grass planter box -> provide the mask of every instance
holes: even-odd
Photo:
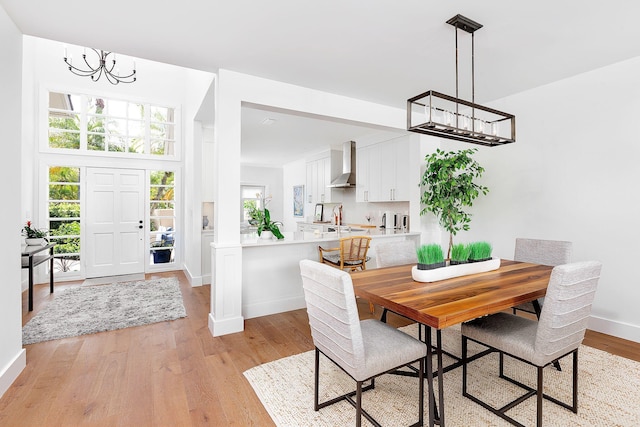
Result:
[[[416,266],[412,267],[412,276],[415,281],[422,282],[433,282],[461,276],[496,270],[500,267],[501,260],[498,258],[492,258],[490,260],[449,266],[430,270],[421,270]]]

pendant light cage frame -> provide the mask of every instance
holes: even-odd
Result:
[[[487,146],[494,146],[503,145],[515,142],[516,137],[515,126],[515,115],[480,105],[475,103],[474,32],[483,26],[461,15],[457,15],[446,22],[455,27],[456,67],[456,97],[451,96],[432,90],[428,91],[407,100],[407,130],[413,132]],[[472,101],[467,101],[459,98],[458,69],[458,29],[471,34],[472,44]]]

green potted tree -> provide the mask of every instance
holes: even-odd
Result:
[[[471,157],[478,149],[469,149],[447,152],[438,149],[435,153],[426,156],[426,167],[421,182],[424,191],[421,197],[423,208],[419,214],[423,215],[431,211],[438,219],[440,224],[449,234],[449,242],[446,259],[450,259],[453,242],[453,237],[460,230],[470,230],[471,215],[463,209],[472,206],[473,201],[481,194],[485,194],[489,191],[487,187],[477,184],[475,180],[481,177],[484,169]]]

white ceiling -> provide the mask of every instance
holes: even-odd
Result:
[[[333,119],[273,109],[267,109],[257,106],[242,106],[242,163],[259,166],[278,166],[316,153],[331,147],[339,150],[343,149],[342,144],[347,141],[356,140],[379,133],[381,129],[359,123],[339,122]],[[264,120],[271,120],[270,124],[265,124]]]
[[[314,3],[302,0],[191,0],[187,1],[153,0],[114,0],[99,4],[82,0],[0,0],[1,4],[24,34],[112,51],[131,56],[212,72],[222,68],[402,108],[408,98],[431,88],[449,94],[455,94],[453,29],[445,21],[459,13],[485,25],[475,35],[476,101],[483,103],[640,55],[640,27],[637,23],[640,7],[638,0],[581,1],[575,0],[543,0],[520,2],[509,0],[405,0],[393,2],[386,0],[325,0]],[[461,32],[461,98],[470,98],[468,36]]]

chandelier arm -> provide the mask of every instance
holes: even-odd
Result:
[[[94,74],[94,75],[91,75],[91,80],[95,82],[95,81],[99,80],[103,73],[104,68],[102,67],[100,67]],[[96,72],[97,74],[97,76],[95,76]]]
[[[136,81],[135,61],[133,71],[127,75],[119,75],[113,72],[116,65],[116,61],[114,58],[111,64],[107,66],[107,57],[112,54],[116,55],[112,52],[104,51],[90,48],[98,57],[99,65],[94,69],[88,61],[85,53],[83,53],[82,58],[89,70],[83,69],[73,65],[66,56],[66,48],[65,51],[64,61],[68,68],[73,74],[84,77],[90,77],[94,82],[99,80],[103,74],[110,84],[116,85],[121,82],[126,83],[131,83]]]
[[[70,71],[75,74],[81,76],[90,76],[94,74],[99,70],[97,69],[84,70],[74,66],[65,56],[64,61],[68,66]]]
[[[105,68],[105,76],[110,83],[114,85],[117,85],[119,82],[119,80],[111,73],[107,70]]]

